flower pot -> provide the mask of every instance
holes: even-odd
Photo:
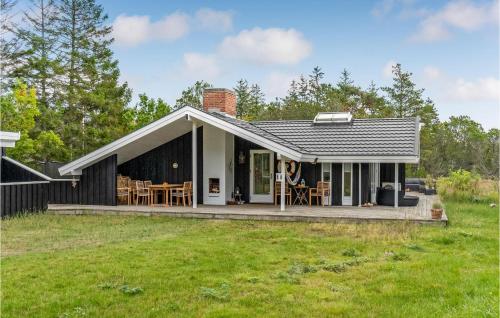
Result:
[[[432,219],[441,219],[442,217],[442,215],[443,209],[431,209]]]

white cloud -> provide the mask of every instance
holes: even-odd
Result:
[[[258,64],[287,64],[289,65],[298,63],[310,55],[312,48],[310,42],[305,39],[303,34],[293,29],[286,29],[276,28],[262,29],[257,27],[253,29],[241,31],[237,36],[227,36],[219,46],[218,50],[221,55],[239,60],[252,62]]]
[[[465,0],[459,0],[455,1],[451,1],[441,10],[429,15],[420,22],[419,29],[410,39],[417,42],[433,42],[449,38],[451,36],[453,29],[457,29],[467,31],[476,31],[488,25],[493,25],[498,23],[498,17],[499,1],[495,0],[488,3],[475,3]]]
[[[433,66],[426,66],[423,71],[426,78],[432,80],[437,79],[442,76],[442,72],[437,68]]]
[[[134,46],[154,40],[172,41],[180,38],[186,35],[189,31],[189,27],[188,16],[180,12],[175,12],[155,22],[151,22],[149,16],[135,16],[119,15],[113,23],[113,35],[116,44],[126,46]]]
[[[216,78],[220,75],[221,71],[215,56],[211,55],[207,55],[196,53],[185,53],[183,56],[182,75],[189,79],[203,80],[208,81]]]
[[[232,29],[233,23],[233,13],[230,11],[219,11],[208,8],[203,8],[196,11],[195,18],[199,24],[201,28],[206,29],[218,31],[228,31]]]
[[[492,77],[484,77],[472,81],[468,81],[462,78],[456,79],[453,85],[453,89],[448,92],[448,97],[453,100],[462,101],[476,101],[480,102],[487,101],[500,101],[500,80],[496,78]]]
[[[393,12],[400,12],[396,15],[401,19],[405,20],[411,18],[425,16],[428,12],[428,8],[416,8],[416,0],[382,0],[377,2],[376,3],[371,12],[373,16],[380,19],[384,18]]]
[[[265,78],[265,84],[263,89],[265,93],[268,100],[270,101],[275,99],[275,97],[282,97],[286,96],[288,91],[290,87],[290,83],[295,79],[299,77],[293,74],[278,72],[272,72]]]
[[[382,75],[386,78],[392,78],[392,71],[393,67],[397,64],[397,62],[393,60],[389,60],[385,65],[382,70]]]
[[[449,75],[442,71],[438,68],[433,66],[426,66],[423,70],[425,85],[431,90],[435,91],[437,98],[445,102],[457,102],[461,103],[470,102],[474,103],[489,102],[500,102],[500,80],[490,76],[467,80],[461,77],[456,78]]]

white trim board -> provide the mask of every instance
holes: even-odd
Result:
[[[20,132],[14,132],[0,131],[0,147],[15,147],[15,142],[19,140],[20,138]]]
[[[30,172],[31,173],[36,175],[48,181],[52,181],[53,179],[45,175],[40,172],[29,167],[13,159],[6,156],[2,156],[2,160],[6,160]]]
[[[48,181],[26,181],[22,182],[12,182],[0,183],[0,186],[9,185],[18,185],[35,184],[46,184],[51,183]]]

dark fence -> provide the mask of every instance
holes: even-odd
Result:
[[[0,214],[2,218],[14,216],[19,214],[39,212],[47,209],[48,201],[48,191],[49,181],[30,181],[27,182],[0,183]]]
[[[52,180],[48,186],[48,202],[51,204],[80,204],[80,182],[78,181],[73,182],[72,180],[68,180],[60,181]]]

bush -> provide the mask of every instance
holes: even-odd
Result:
[[[450,172],[450,176],[439,178],[437,182],[437,189],[440,196],[445,200],[451,200],[465,202],[482,202],[486,203],[491,202],[498,202],[498,182],[491,180],[482,180],[478,174],[466,170],[460,169],[459,170]]]
[[[432,205],[432,209],[442,209],[442,204],[438,202],[434,202]]]

